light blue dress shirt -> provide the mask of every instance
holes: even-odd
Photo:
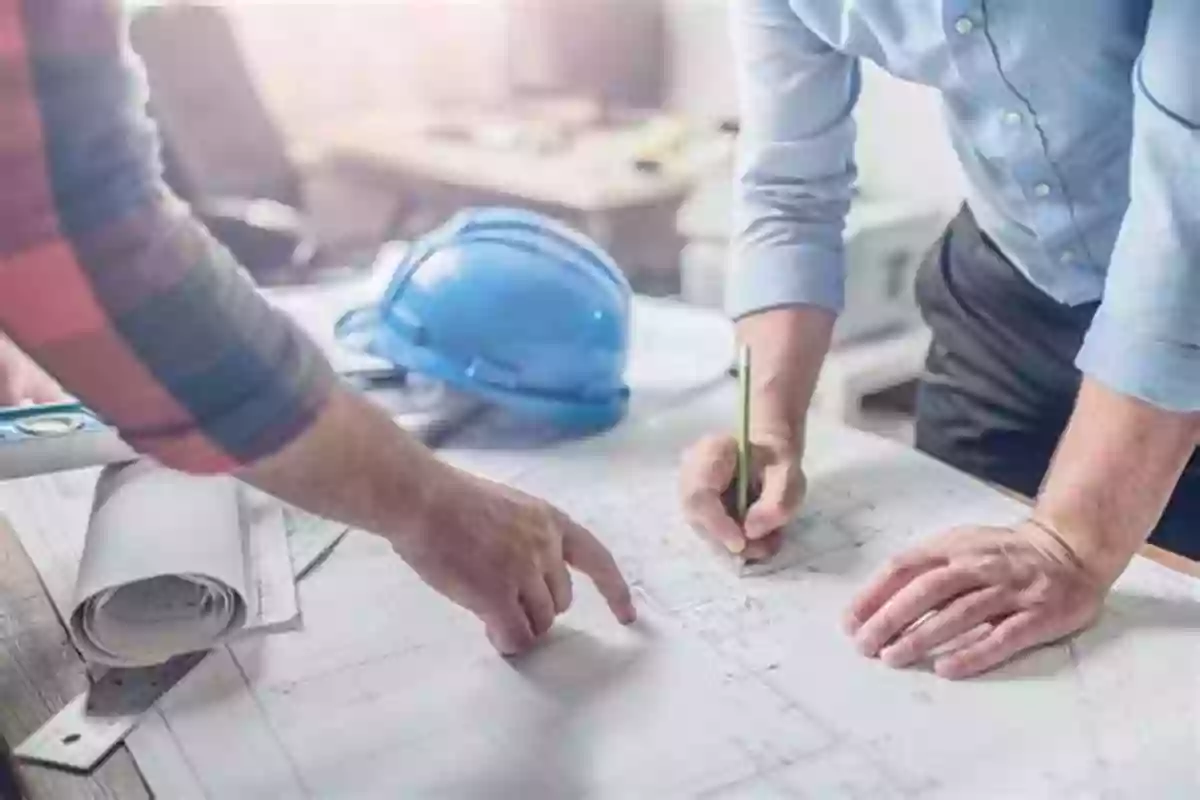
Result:
[[[784,305],[810,304],[841,310],[844,278],[842,232],[855,178],[853,109],[859,92],[860,59],[869,59],[896,76],[940,89],[951,138],[968,179],[968,202],[983,229],[1036,286],[1062,303],[1074,305],[1103,298],[1077,362],[1084,373],[1121,392],[1173,410],[1200,410],[1200,0],[731,0],[743,123],[735,196],[734,261],[728,303],[734,317]],[[905,141],[896,141],[895,158],[906,158]]]

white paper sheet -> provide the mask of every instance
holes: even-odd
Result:
[[[850,596],[886,557],[921,536],[961,523],[1004,523],[1022,514],[1023,507],[976,482],[894,444],[814,420],[808,446],[809,501],[774,573],[739,578],[685,527],[674,496],[679,450],[703,431],[727,429],[733,416],[733,392],[720,393],[593,443],[551,450],[513,478],[517,486],[553,499],[607,541],[633,583],[643,621],[632,630],[616,626],[585,579],[576,577],[576,601],[545,645],[526,658],[505,662],[490,651],[475,620],[425,588],[380,539],[354,533],[300,591],[306,610],[305,630],[232,646],[228,658],[208,661],[158,706],[159,717],[128,740],[152,787],[180,797],[453,798],[798,798],[1140,800],[1200,797],[1200,592],[1195,581],[1139,559],[1120,581],[1100,624],[1069,643],[1041,649],[979,680],[952,684],[922,669],[895,671],[858,656],[839,629],[839,616]]]
[[[240,593],[246,608],[236,633],[250,634],[293,627],[300,621],[286,527],[280,508],[273,501],[256,511],[265,496],[241,486],[242,495],[220,488],[222,479],[186,479],[206,488],[181,495],[176,486],[156,497],[160,484],[153,482],[140,491],[121,495],[121,501],[101,515],[106,521],[92,526],[93,492],[102,470],[91,468],[0,483],[0,513],[8,518],[43,580],[51,599],[70,626],[84,655],[108,666],[144,663],[149,654],[135,655],[145,643],[129,642],[132,658],[108,658],[82,635],[79,601],[144,577],[196,574],[218,581]],[[245,499],[253,532],[248,537],[236,507],[240,497]],[[185,603],[193,587],[169,580],[156,584],[180,590]],[[213,504],[184,510],[185,495],[192,504],[212,496]],[[195,617],[183,625],[194,632]]]
[[[169,470],[150,461],[141,461],[103,469],[98,480],[70,617],[70,631],[83,656],[91,662],[107,666],[135,667],[159,664],[178,654],[208,650],[239,635],[294,623],[299,616],[282,508],[246,491],[231,477],[198,477]]]

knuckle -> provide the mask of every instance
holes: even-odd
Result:
[[[925,642],[914,636],[907,636],[888,646],[887,655],[889,662],[906,665],[917,658],[928,649]]]
[[[1007,650],[1013,647],[1017,641],[1018,631],[1013,627],[1005,627],[994,630],[992,637],[996,650]]]
[[[712,434],[704,436],[697,440],[684,451],[682,458],[683,466],[695,469],[703,469],[721,452],[721,441],[719,436]]]
[[[504,622],[503,631],[506,637],[512,642],[518,644],[528,644],[532,639],[532,633],[529,626],[523,616],[518,616],[515,611],[514,613],[507,615]]]
[[[698,450],[706,452],[718,452],[727,449],[731,441],[731,437],[725,434],[714,433],[710,433],[701,437],[697,442],[696,446]]]
[[[682,486],[683,503],[686,511],[691,514],[698,515],[709,500],[711,495],[710,491],[704,487],[693,483],[689,483]]]
[[[569,528],[571,520],[563,511],[548,503],[540,502],[535,508],[531,516],[531,523],[539,535],[543,538],[551,534],[560,534]]]
[[[791,516],[790,511],[786,506],[781,503],[769,503],[763,507],[759,513],[761,521],[765,522],[771,527],[777,528],[782,526],[789,522]]]

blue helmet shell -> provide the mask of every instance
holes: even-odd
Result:
[[[629,350],[632,293],[625,275],[606,252],[585,236],[546,216],[519,209],[492,208],[461,211],[438,229],[414,243],[399,264],[380,303],[352,311],[337,322],[337,337],[344,343],[474,395],[560,427],[590,430],[616,425],[628,409],[629,389],[623,379]]]

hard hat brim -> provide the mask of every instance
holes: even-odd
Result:
[[[381,316],[378,306],[372,305],[354,309],[343,316],[335,326],[335,335],[341,346],[378,357],[423,376],[441,381],[459,391],[506,408],[519,415],[536,418],[551,426],[581,432],[596,432],[613,427],[624,417],[628,409],[630,391],[624,386],[601,397],[580,397],[551,394],[523,388],[498,386],[472,376],[468,368],[456,363],[394,331]]]

